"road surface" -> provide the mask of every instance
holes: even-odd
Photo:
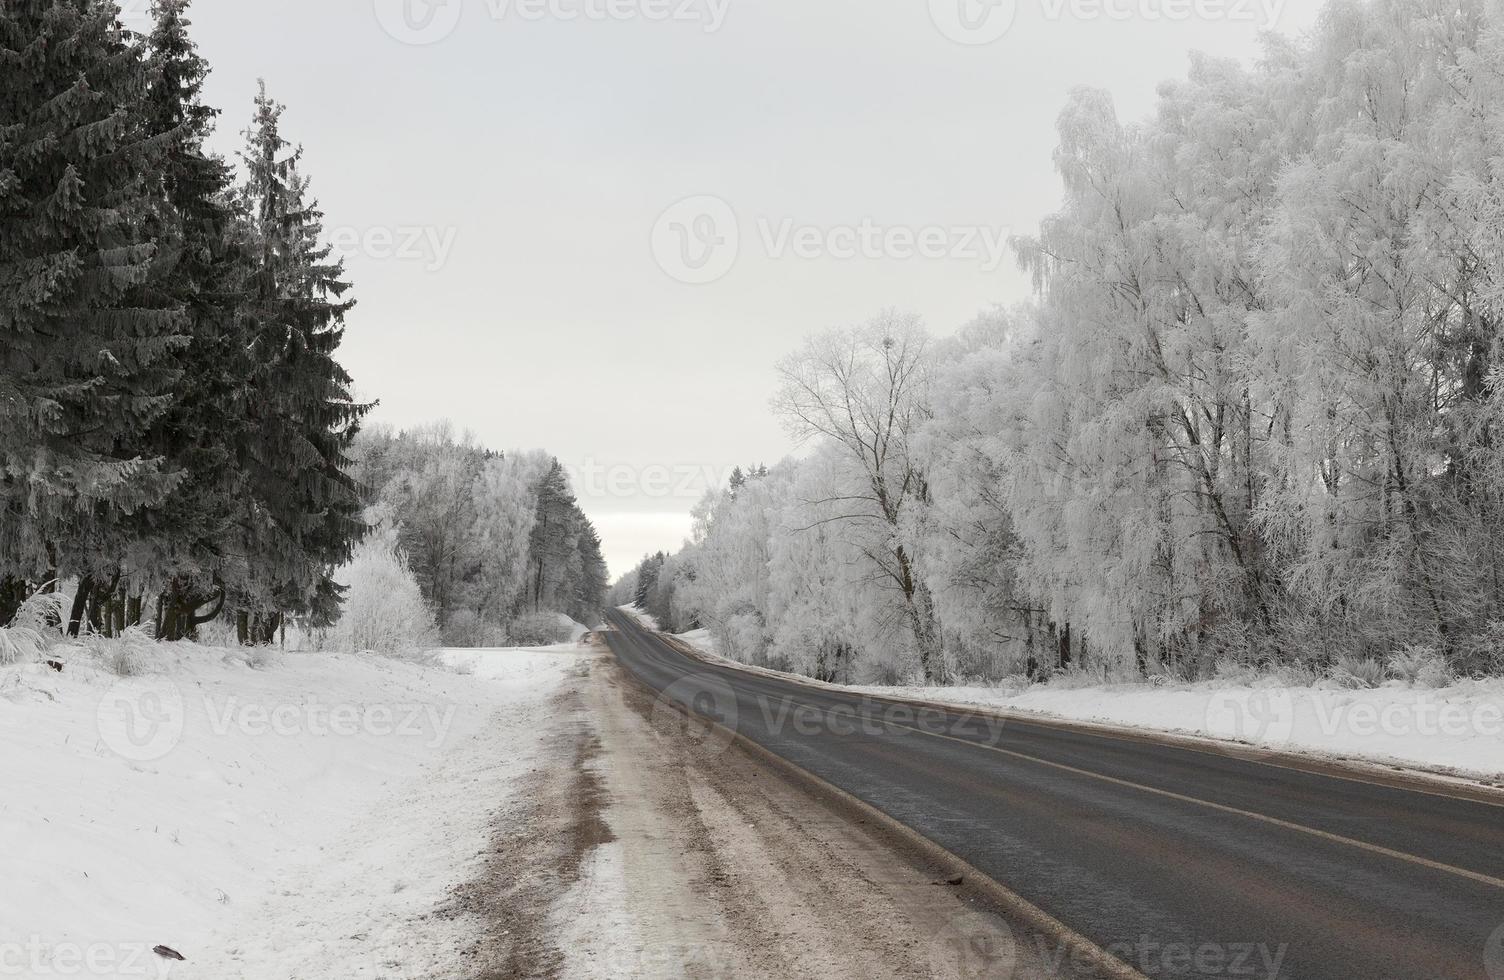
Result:
[[[663,700],[695,710],[877,809],[958,857],[1144,976],[1410,980],[1504,980],[1504,809],[1497,805],[1067,727],[911,708],[701,662],[624,614],[613,611],[607,641],[623,668]],[[1048,944],[1052,938],[1039,934],[1019,941]]]

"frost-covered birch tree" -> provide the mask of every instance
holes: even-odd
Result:
[[[774,406],[797,437],[827,440],[841,450],[855,477],[849,485],[833,488],[819,503],[837,504],[835,513],[817,517],[808,527],[794,528],[796,534],[824,524],[843,524],[863,538],[857,546],[884,588],[893,593],[924,679],[933,681],[943,674],[941,642],[932,596],[917,565],[911,520],[927,498],[926,480],[912,449],[912,440],[928,414],[929,339],[917,317],[889,312],[855,328],[834,330],[817,336],[780,364],[781,386]]]

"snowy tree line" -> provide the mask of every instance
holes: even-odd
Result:
[[[566,473],[558,461],[542,452],[496,453],[456,435],[446,423],[400,433],[378,425],[360,433],[352,450],[358,482],[366,491],[377,524],[390,525],[397,546],[434,614],[445,645],[462,646],[547,643],[560,638],[558,613],[589,626],[598,621],[609,581],[598,534],[576,501]]]
[[[207,69],[188,34],[185,0],[159,0],[154,31],[144,38],[121,28],[117,4],[100,0],[17,0],[0,7],[0,356],[0,622],[32,591],[78,581],[67,628],[112,631],[147,623],[162,637],[178,638],[220,614],[234,617],[243,641],[269,638],[288,615],[326,623],[337,614],[339,593],[330,577],[362,530],[359,497],[344,458],[366,406],[351,397],[351,380],[336,359],[349,302],[341,265],[331,257],[300,157],[280,132],[282,108],[264,92],[257,98],[237,171],[205,149],[217,113],[199,99]]]
[[[22,609],[49,609],[63,632],[114,635],[134,629],[167,641],[192,637],[210,623],[229,624],[243,644],[269,643],[289,621],[318,633],[334,626],[350,587],[388,590],[388,606],[363,596],[360,615],[342,625],[356,649],[366,634],[479,642],[517,634],[521,613],[534,612],[546,641],[558,627],[557,611],[588,620],[603,600],[605,573],[594,531],[577,508],[559,465],[547,457],[495,455],[436,431],[359,433],[367,411],[337,358],[351,301],[343,268],[327,241],[300,152],[282,133],[283,108],[261,88],[235,162],[207,150],[219,113],[200,98],[209,68],[189,35],[188,0],[156,0],[153,31],[144,36],[125,30],[112,0],[5,0],[0,11],[0,626]]]
[[[784,363],[776,409],[813,451],[703,501],[687,549],[655,561],[643,598],[670,628],[710,627],[725,655],[835,680],[948,679],[1081,668],[1190,676],[1236,667],[1433,658],[1462,673],[1504,669],[1504,398],[1504,35],[1484,0],[1339,0],[1303,40],[1271,37],[1257,66],[1194,56],[1187,79],[1163,84],[1153,117],[1126,124],[1101,91],[1075,91],[1060,116],[1056,163],[1066,191],[1062,209],[1014,247],[1039,289],[1034,304],[986,314],[945,340],[929,338],[917,317],[893,313],[816,338]]]

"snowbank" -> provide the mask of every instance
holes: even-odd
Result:
[[[241,653],[177,643],[155,648],[147,675],[119,678],[76,651],[54,649],[65,670],[30,664],[0,668],[0,839],[6,840],[5,883],[0,890],[0,974],[277,978],[424,975],[451,954],[466,923],[431,921],[418,930],[403,927],[441,903],[451,885],[467,877],[486,839],[492,812],[533,758],[549,693],[575,662],[567,650],[494,652],[471,675],[367,655],[273,654],[253,668]],[[151,951],[160,944],[182,953],[187,962],[165,959]]]
[[[1424,689],[1397,682],[1368,691],[1274,686],[1229,686],[1214,682],[1162,687],[1147,685],[1105,685],[1072,689],[1035,685],[1021,691],[979,688],[860,688],[869,693],[915,698],[1242,742],[1272,752],[1290,752],[1409,766],[1492,780],[1504,778],[1504,680],[1466,681],[1443,689]]]
[[[578,644],[585,634],[591,632],[590,628],[563,613],[558,613],[558,619],[561,627],[567,631],[568,642],[572,644]]]

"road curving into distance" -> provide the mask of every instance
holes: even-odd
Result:
[[[611,612],[606,640],[621,665],[663,703],[699,713],[872,807],[958,857],[1143,976],[1332,980],[1504,980],[1504,806],[1238,758],[1150,740],[863,697],[700,661],[620,611]],[[1048,959],[1072,954],[1047,948],[1056,936],[1019,936]],[[724,730],[706,728],[705,739],[724,738]]]

